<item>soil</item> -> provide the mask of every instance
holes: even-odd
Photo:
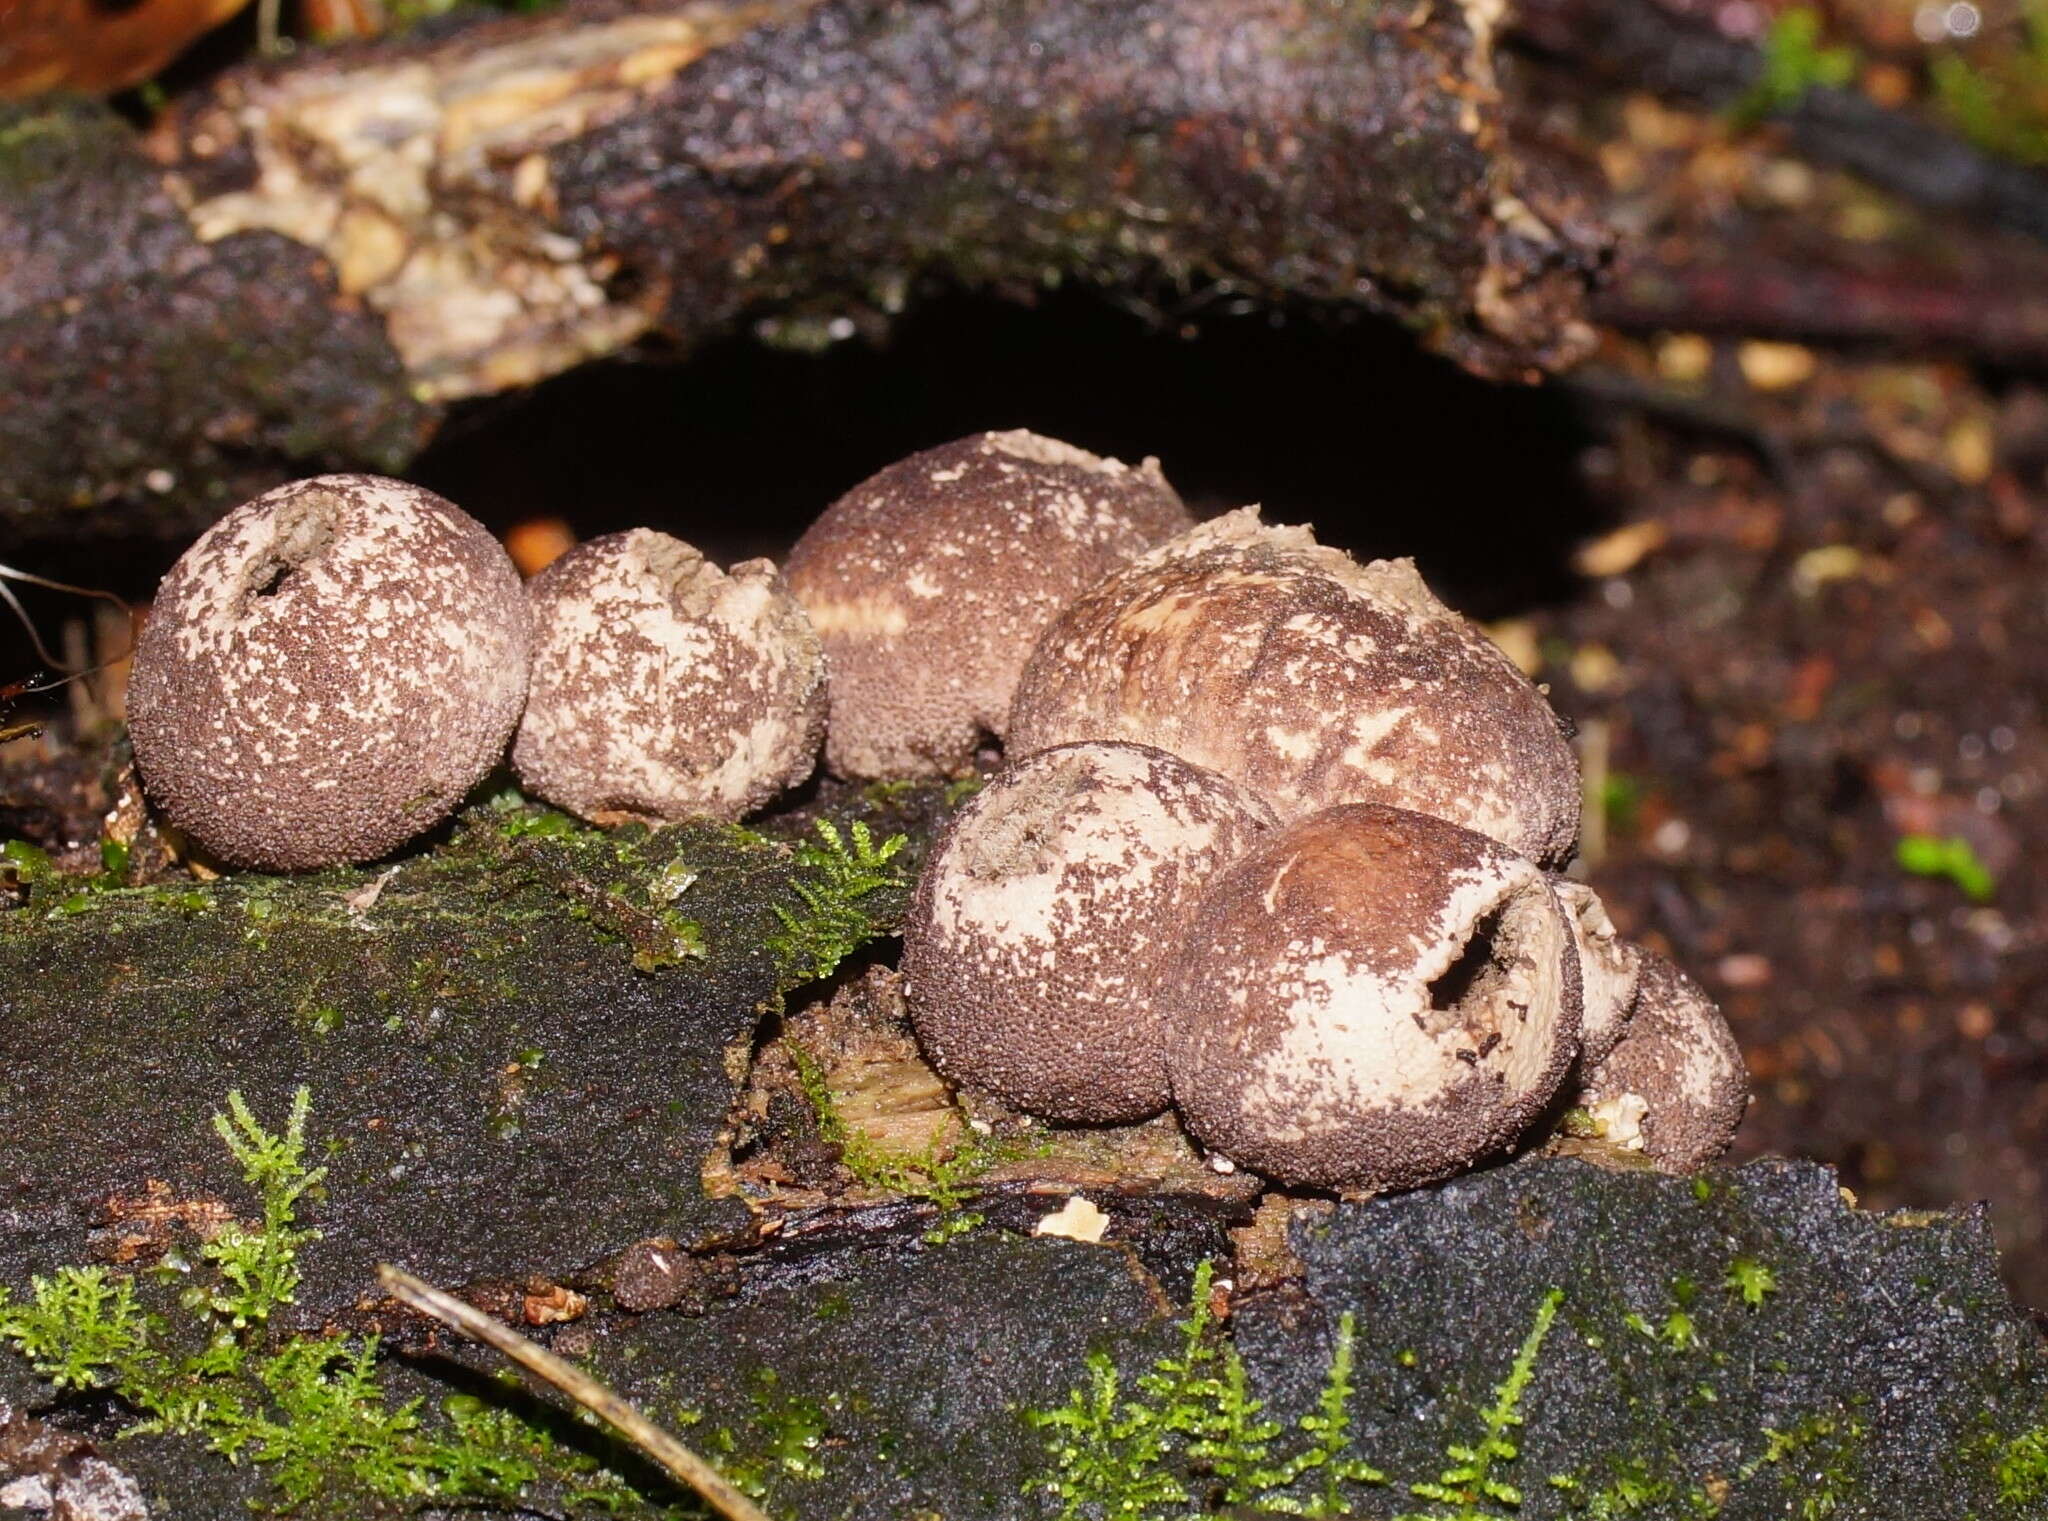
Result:
[[[2048,968],[2041,877],[2027,867],[2048,845],[2040,795],[2048,771],[2041,459],[2028,453],[2039,398],[2021,392],[1998,406],[1958,374],[1843,364],[1815,381],[1816,397],[1784,405],[1775,472],[1753,453],[1627,428],[1595,461],[1630,496],[1632,517],[1662,539],[1625,574],[1600,579],[1583,599],[1530,620],[1558,706],[1579,724],[1582,746],[1604,754],[1606,842],[1587,870],[1626,932],[1660,941],[1720,999],[1743,1044],[1756,1092],[1736,1153],[1805,1155],[1837,1164],[1845,1184],[1875,1207],[1988,1198],[2014,1289],[2030,1304],[2048,1305]],[[1900,864],[1906,836],[1963,839],[1996,884],[1981,903],[1951,879],[1917,875]],[[1927,410],[1897,428],[1936,450],[1934,462],[1898,456],[1873,422],[1902,387],[1917,392]],[[1939,453],[1944,440],[1977,428],[1996,434],[1995,460],[1979,482],[1957,482]],[[1862,428],[1828,429],[1836,407],[1860,408]]]
[[[1616,527],[1579,550],[1580,592],[1519,625],[1604,794],[1584,867],[1624,930],[1662,943],[1720,999],[1744,1046],[1756,1095],[1734,1155],[1795,1154],[1834,1163],[1844,1184],[1876,1208],[1988,1200],[2010,1283],[2023,1303],[2048,1307],[2048,903],[2037,863],[2048,846],[2048,597],[2048,397],[2031,381],[1957,364],[1682,333],[1611,340],[1574,382],[1603,438],[1579,454],[1586,482],[1615,512]],[[1629,97],[1580,118],[1647,260],[1681,266],[1740,227],[1888,226],[1901,244],[1941,233],[1844,176],[1813,172],[1774,140]],[[1914,848],[1962,865],[1930,877]]]

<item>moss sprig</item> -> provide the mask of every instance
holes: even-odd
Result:
[[[1498,1474],[1497,1467],[1513,1462],[1520,1453],[1512,1434],[1523,1422],[1521,1406],[1543,1345],[1564,1298],[1562,1288],[1552,1288],[1539,1303],[1534,1320],[1493,1400],[1481,1416],[1481,1432],[1474,1443],[1452,1443],[1445,1449],[1449,1462],[1436,1480],[1410,1484],[1412,1495],[1454,1507],[1449,1513],[1428,1513],[1404,1517],[1400,1521],[1484,1521],[1489,1512],[1480,1508],[1484,1503],[1517,1508],[1523,1499],[1519,1487]]]
[[[263,1224],[254,1229],[232,1220],[203,1245],[203,1256],[219,1269],[219,1283],[195,1291],[201,1304],[228,1330],[238,1331],[264,1323],[276,1307],[294,1302],[300,1279],[298,1249],[320,1233],[295,1225],[299,1201],[321,1186],[327,1169],[305,1166],[305,1127],[310,1108],[310,1090],[298,1088],[282,1134],[266,1132],[238,1091],[229,1091],[227,1112],[214,1115],[213,1127],[242,1169],[244,1180],[262,1202]]]
[[[901,889],[908,885],[899,867],[891,864],[909,842],[898,833],[878,845],[865,822],[853,821],[844,834],[829,820],[816,821],[816,840],[805,840],[794,847],[798,873],[791,887],[803,905],[801,913],[779,904],[775,910],[783,928],[767,938],[768,949],[795,979],[810,980],[828,977],[844,959],[873,938],[880,928],[865,903],[876,892]]]
[[[1134,1398],[1122,1398],[1120,1372],[1105,1354],[1090,1355],[1088,1387],[1073,1392],[1064,1406],[1026,1416],[1047,1434],[1053,1473],[1030,1486],[1061,1501],[1060,1521],[1143,1521],[1162,1515],[1207,1511],[1216,1503],[1260,1513],[1330,1517],[1350,1514],[1343,1486],[1383,1484],[1385,1476],[1366,1462],[1349,1457],[1355,1324],[1349,1312],[1341,1317],[1330,1367],[1316,1408],[1298,1421],[1307,1442],[1285,1460],[1268,1461],[1283,1426],[1263,1417],[1238,1352],[1218,1333],[1209,1304],[1214,1272],[1206,1259],[1196,1270],[1187,1319],[1178,1323],[1180,1346],[1136,1380]],[[1289,1491],[1312,1472],[1323,1482],[1306,1501]]]
[[[300,1287],[299,1251],[319,1233],[298,1223],[298,1208],[319,1189],[325,1169],[307,1166],[309,1091],[299,1089],[282,1132],[266,1130],[238,1091],[213,1122],[261,1206],[261,1225],[230,1224],[205,1243],[201,1254],[215,1271],[177,1301],[201,1334],[194,1352],[192,1330],[147,1307],[134,1277],[99,1266],[67,1266],[31,1280],[27,1299],[17,1302],[0,1288],[0,1343],[13,1347],[43,1379],[63,1390],[107,1390],[140,1416],[122,1435],[153,1433],[195,1437],[232,1463],[260,1466],[279,1511],[363,1515],[365,1497],[388,1502],[447,1500],[511,1503],[542,1480],[566,1492],[573,1502],[620,1514],[661,1509],[588,1453],[573,1451],[512,1412],[460,1395],[431,1412],[420,1399],[394,1402],[382,1384],[377,1338],[272,1337],[269,1323]]]

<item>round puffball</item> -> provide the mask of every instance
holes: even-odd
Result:
[[[1577,761],[1545,699],[1477,628],[1434,598],[1407,560],[1359,563],[1300,528],[1265,527],[1251,508],[1209,522],[1143,555],[1075,599],[1041,637],[1019,681],[1006,742],[1013,758],[1060,743],[1108,739],[1156,745],[1229,777],[1266,799],[1285,820],[1343,803],[1370,802],[1416,810],[1475,830],[1547,865],[1568,858],[1576,838],[1580,792]]]
[[[984,433],[933,448],[887,467],[834,502],[798,541],[787,561],[788,582],[824,641],[832,669],[826,760],[834,774],[862,779],[965,774],[986,738],[1001,738],[1018,675],[1033,642],[1067,600],[1140,551],[1187,528],[1192,519],[1151,459],[1133,468],[1027,431]]]
[[[1721,1011],[1699,985],[1666,958],[1639,948],[1640,976],[1634,1008],[1622,1037],[1605,1059],[1589,1067],[1582,1080],[1580,1102],[1604,1126],[1609,1139],[1629,1149],[1640,1150],[1664,1166],[1679,1171],[1695,1171],[1720,1155],[1731,1143],[1749,1102],[1748,1076],[1739,1046]]]
[[[735,819],[809,777],[814,767],[826,713],[825,666],[819,639],[769,561],[748,561],[723,574],[690,545],[654,530],[637,529],[587,542],[565,554],[530,584],[536,634],[529,698],[512,750],[522,786],[561,808],[598,822],[667,821],[695,815]]]
[[[1350,805],[1321,812],[1270,835],[1211,884],[1173,955],[1161,998],[1173,1098],[1191,1132],[1208,1148],[1285,1184],[1364,1190],[1405,1188],[1451,1175],[1515,1141],[1555,1094],[1577,1054],[1581,1009],[1577,962],[1564,913],[1540,869],[1483,836],[1431,817],[1376,805]]]
[[[1230,782],[1154,748],[1084,743],[1045,751],[994,779],[954,820],[923,870],[906,933],[902,963],[913,1021],[927,1053],[941,1072],[1044,1118],[1117,1123],[1145,1118],[1167,1108],[1166,1033],[1154,995],[1170,949],[1204,885],[1273,824],[1271,811]]]
[[[449,502],[417,486],[378,477],[336,474],[284,485],[234,510],[200,537],[165,577],[136,649],[127,703],[136,759],[149,797],[170,821],[213,855],[236,866],[298,871],[378,858],[444,819],[501,758],[525,698],[531,615],[516,570],[489,532]]]

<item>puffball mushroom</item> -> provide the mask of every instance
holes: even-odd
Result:
[[[1608,1138],[1678,1171],[1693,1171],[1718,1157],[1732,1141],[1749,1101],[1748,1078],[1739,1046],[1721,1011],[1697,983],[1664,957],[1639,948],[1641,970],[1635,1006],[1621,1040],[1603,1060],[1590,1066],[1582,1078],[1580,1103],[1605,1125]]]
[[[1120,744],[1081,744],[1044,751],[997,777],[956,815],[921,875],[904,940],[902,964],[912,1021],[938,1070],[1043,1118],[1119,1123],[1143,1119],[1167,1108],[1166,1029],[1154,993],[1181,925],[1209,880],[1275,823],[1269,809],[1234,784],[1158,749]]]
[[[1372,803],[1320,812],[1269,835],[1212,882],[1171,957],[1160,999],[1172,1096],[1191,1133],[1211,1150],[1284,1183],[1370,1191],[1412,1186],[1449,1176],[1515,1141],[1556,1093],[1577,1054],[1581,1012],[1578,968],[1567,918],[1541,869],[1483,836],[1433,817]]]
[[[1587,1067],[1605,1057],[1622,1038],[1637,999],[1642,953],[1639,948],[1621,939],[1598,896],[1586,884],[1562,877],[1552,877],[1552,886],[1567,913],[1581,969],[1584,1011],[1580,1061]]]
[[[303,870],[378,858],[442,820],[500,759],[524,703],[531,619],[520,579],[505,552],[482,526],[441,497],[409,483],[365,475],[331,475],[283,485],[233,510],[199,538],[164,578],[135,652],[127,703],[135,756],[148,795],[169,820],[219,859],[244,867]]]
[[[1019,680],[1005,744],[1013,757],[1080,740],[1118,740],[1158,746],[1240,782],[1291,820],[1337,804],[1371,802],[1415,810],[1474,829],[1541,863],[1560,863],[1576,843],[1580,790],[1576,759],[1545,699],[1477,628],[1435,599],[1407,559],[1360,564],[1301,528],[1265,526],[1250,507],[1211,521],[1142,555],[1073,600],[1041,637]]]
[[[820,640],[769,560],[744,561],[725,574],[688,544],[651,529],[636,529],[586,542],[553,563],[528,587],[536,621],[529,699],[514,742],[513,763],[523,786],[561,808],[599,822],[674,820],[697,813],[736,819],[811,775],[826,720],[825,662]]]
[[[1036,637],[1069,599],[1138,552],[1185,529],[1192,519],[1151,458],[1134,468],[1026,431],[979,433],[890,465],[834,502],[798,541],[786,563],[788,582],[824,641],[831,667],[827,765],[838,775],[863,779],[963,774],[986,736],[1002,737],[1019,671]]]

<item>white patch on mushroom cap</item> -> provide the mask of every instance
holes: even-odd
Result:
[[[1273,978],[1268,996],[1281,1006],[1278,1042],[1257,1060],[1241,1101],[1249,1117],[1286,1142],[1344,1129],[1373,1109],[1426,1111],[1477,1070],[1498,1076],[1506,1091],[1519,1097],[1535,1088],[1553,1063],[1554,1027],[1563,1004],[1563,923],[1533,867],[1517,862],[1524,871],[1483,869],[1458,873],[1439,914],[1407,938],[1414,958],[1399,971],[1318,938],[1293,944],[1288,962],[1256,973]],[[1489,965],[1482,982],[1448,1010],[1439,1008],[1431,988],[1484,934]],[[1517,1002],[1530,1009],[1526,1021],[1509,1012]],[[1482,1051],[1487,1035],[1498,1032],[1499,1042]]]
[[[912,1017],[927,1052],[941,1071],[1046,1117],[1075,1120],[1136,1119],[1167,1105],[1163,1031],[1154,1008],[1157,978],[1202,885],[1272,824],[1270,811],[1228,782],[1155,749],[1090,743],[1047,751],[998,777],[962,810],[928,859],[905,934],[903,965]]]
[[[512,754],[523,783],[549,801],[587,817],[674,819],[697,813],[736,818],[810,775],[825,713],[824,658],[817,634],[768,561],[749,561],[723,574],[692,547],[663,533],[640,528],[577,546],[529,587],[537,616],[532,688]]]
[[[1635,1004],[1641,967],[1639,951],[1619,936],[1597,894],[1586,884],[1563,877],[1552,877],[1552,886],[1567,912],[1580,963],[1585,1007],[1582,1039],[1582,1061],[1589,1064],[1600,1061],[1622,1037]]]
[[[813,626],[821,636],[853,635],[867,637],[891,637],[903,634],[909,628],[909,615],[900,603],[884,594],[851,598],[812,597],[803,604]]]
[[[1062,441],[1021,429],[992,431],[984,436],[989,446],[1017,459],[1033,463],[1061,466],[1117,478],[1129,475],[1143,475],[1165,484],[1158,459],[1148,456],[1136,468],[1114,459],[1098,456]]]
[[[940,937],[960,930],[997,949],[1022,951],[1049,946],[1089,908],[1075,901],[1070,888],[1085,876],[1097,879],[1106,893],[1149,900],[1162,889],[1161,874],[1178,872],[1186,861],[1214,854],[1241,820],[1214,810],[1201,793],[1154,792],[1153,778],[1162,767],[1155,753],[1124,746],[1090,746],[1085,751],[1048,755],[1041,764],[985,791],[973,822],[962,826],[952,847],[963,870],[941,869],[935,876],[934,929]],[[1023,789],[1017,783],[1057,768],[1067,769],[1073,791],[1063,798],[1068,810],[1056,816],[1012,804]],[[1129,967],[1104,967],[1102,975],[1126,985]]]
[[[1017,684],[1006,741],[1013,755],[1088,738],[1153,744],[1231,777],[1266,798],[1285,819],[1341,803],[1371,801],[1430,813],[1486,834],[1541,862],[1562,859],[1576,838],[1579,795],[1576,760],[1541,696],[1480,631],[1434,598],[1408,560],[1359,563],[1298,527],[1268,527],[1250,507],[1207,522],[1141,555],[1076,598],[1041,637]]]
[[[1152,460],[1134,468],[1025,431],[973,435],[899,461],[856,486],[826,509],[792,549],[785,574],[825,643],[832,670],[827,763],[838,774],[865,778],[963,773],[987,736],[1002,736],[1017,676],[1034,640],[1067,600],[1145,548],[1188,527],[1189,517]]]

